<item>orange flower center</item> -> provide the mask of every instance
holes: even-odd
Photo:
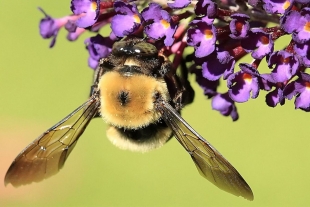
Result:
[[[162,24],[165,29],[166,29],[170,27],[170,23],[163,19],[159,22]]]
[[[289,63],[290,59],[290,57],[284,58],[285,57],[281,57],[281,62],[287,64]]]
[[[240,22],[238,22],[234,25],[236,26],[236,30],[239,32],[241,32],[244,24]]]
[[[141,21],[140,17],[136,14],[134,14],[133,17],[135,22],[140,24],[141,22]]]
[[[310,90],[310,82],[305,82],[305,86],[307,90]]]
[[[307,22],[304,27],[304,30],[308,32],[310,32],[310,22]]]
[[[91,4],[91,8],[94,12],[97,8],[97,3],[96,2],[92,2]]]
[[[212,30],[206,29],[208,30],[204,30],[204,34],[206,39],[210,39],[213,38],[213,34]]]
[[[244,73],[242,77],[247,83],[251,83],[252,81],[252,76],[250,74],[246,73]]]
[[[285,10],[292,4],[288,1],[285,1],[282,8]]]
[[[260,41],[263,42],[261,43],[265,45],[269,44],[269,38],[265,36],[261,36],[260,39]]]

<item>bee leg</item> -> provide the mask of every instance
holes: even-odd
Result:
[[[163,77],[167,74],[172,72],[172,65],[170,61],[169,60],[165,60],[161,66],[160,70],[159,71],[160,75]]]
[[[93,85],[91,87],[90,96],[92,96],[96,93],[98,92],[98,84],[101,77],[104,73],[105,72],[105,68],[102,65],[105,60],[106,62],[106,58],[102,58],[99,63],[99,65],[94,72]],[[100,113],[98,111],[97,113],[94,117],[94,118],[99,117],[101,117]]]
[[[167,87],[171,98],[172,98],[172,102],[171,103],[177,111],[180,111],[183,105],[182,102],[183,93],[185,90],[185,88],[183,87],[181,82],[179,78],[176,74],[168,73],[167,73],[164,78],[166,83],[167,83]]]
[[[102,61],[101,59],[99,65],[94,72],[93,83],[91,87],[90,96],[92,96],[96,91],[97,93],[98,85],[99,81],[101,77],[105,71],[104,67],[101,66],[101,61]]]
[[[177,111],[180,111],[181,108],[188,104],[192,103],[194,98],[195,93],[189,82],[188,77],[188,71],[185,62],[182,61],[181,66],[180,76],[177,76],[175,70],[174,72],[172,68],[168,73],[165,74],[165,78],[169,92],[170,95],[172,99],[172,103]],[[171,68],[171,64],[169,61],[170,65],[170,69]]]
[[[195,92],[192,87],[189,80],[188,79],[188,69],[185,61],[181,61],[181,71],[180,80],[182,84],[185,89],[183,94],[183,98],[182,102],[184,105],[192,103],[194,99],[195,93]]]
[[[175,107],[177,111],[180,111],[184,105],[183,106],[182,99],[184,91],[183,87],[181,90],[177,91],[177,92],[174,98],[173,99],[174,104],[175,102]]]
[[[172,102],[170,104],[174,106],[174,108],[178,111],[180,111],[182,107],[182,94],[185,88],[182,87],[182,84],[179,78],[176,74],[176,69],[174,69],[172,64],[168,58],[164,55],[160,53],[159,52],[159,57],[163,58],[162,59],[162,64],[160,69],[159,70],[159,74],[164,78],[167,85],[168,90],[171,98],[172,98]]]

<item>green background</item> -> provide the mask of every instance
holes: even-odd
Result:
[[[309,175],[310,171],[309,130],[307,122],[308,114],[299,110],[294,110],[293,100],[285,105],[270,109],[264,102],[265,92],[261,92],[260,97],[245,104],[238,104],[240,120],[234,123],[228,118],[222,117],[217,111],[212,111],[210,101],[203,97],[201,89],[194,83],[197,95],[194,103],[183,110],[183,117],[209,141],[235,166],[252,188],[255,199],[251,202],[228,194],[218,189],[200,176],[190,158],[176,140],[172,140],[160,149],[143,154],[119,150],[107,140],[105,134],[106,124],[100,119],[93,120],[71,154],[64,168],[57,175],[42,182],[16,188],[0,184],[0,206],[304,206],[309,205],[310,180]],[[0,100],[0,176],[2,180],[10,164],[19,152],[39,135],[67,115],[87,99],[92,78],[92,71],[87,65],[88,54],[82,41],[91,34],[85,34],[72,44],[65,39],[66,31],[62,30],[53,49],[48,48],[50,40],[44,40],[39,36],[38,23],[43,16],[36,8],[40,5],[46,12],[54,17],[60,17],[70,13],[70,1],[34,1],[2,1],[0,15],[1,29],[0,48]]]

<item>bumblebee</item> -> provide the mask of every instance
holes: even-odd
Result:
[[[177,76],[171,62],[152,44],[140,39],[130,39],[114,43],[112,53],[106,58],[101,59],[98,67],[95,72],[90,98],[71,113],[36,139],[19,154],[8,169],[5,178],[5,185],[10,183],[16,187],[34,182],[38,182],[55,174],[60,170],[90,121],[95,117],[101,117],[108,124],[107,137],[113,144],[122,149],[144,152],[160,147],[174,136],[190,155],[201,175],[221,189],[237,196],[241,196],[249,200],[253,200],[253,194],[250,187],[234,167],[207,141],[192,128],[180,115],[180,111],[183,106],[192,102],[194,94],[187,79],[187,73],[183,70],[182,76]]]

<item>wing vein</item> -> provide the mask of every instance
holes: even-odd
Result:
[[[237,196],[241,196],[252,201],[254,197],[250,187],[238,172],[216,149],[190,126],[179,114],[171,105],[162,100],[158,100],[155,104],[158,111],[162,116],[167,125],[171,127],[175,136],[175,137],[190,155],[196,166],[201,175],[218,187],[223,190]]]
[[[92,118],[93,118],[98,111],[100,104],[98,94],[94,94],[91,98],[59,122],[46,131],[23,150],[15,159],[8,170],[5,179],[5,184],[11,183],[14,187],[27,184],[34,182],[38,182],[51,176],[58,172],[62,167],[67,158],[74,147],[77,141],[82,134]]]

